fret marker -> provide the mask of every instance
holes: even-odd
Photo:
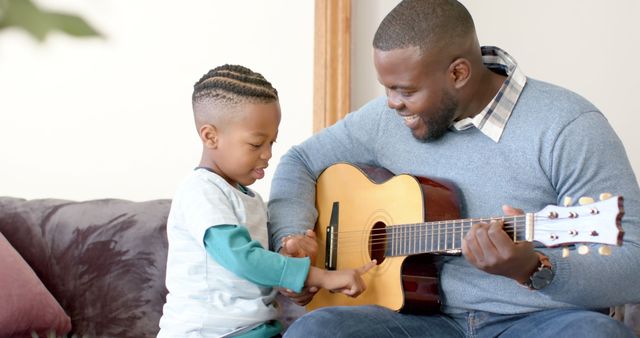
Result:
[[[612,194],[610,193],[603,193],[599,195],[599,199],[602,201],[608,199],[612,197]]]
[[[589,251],[589,247],[585,245],[580,245],[578,248],[578,253],[581,255],[586,255]]]
[[[589,197],[581,197],[578,201],[579,204],[581,205],[585,205],[590,204],[595,202],[593,198]]]
[[[612,252],[611,247],[610,247],[607,245],[602,245],[598,250],[599,254],[605,256],[610,256]]]

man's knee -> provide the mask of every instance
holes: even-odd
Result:
[[[585,311],[576,313],[567,318],[566,326],[564,332],[574,334],[578,337],[603,337],[610,338],[625,337],[634,338],[635,334],[625,325],[621,322],[601,313]]]
[[[333,337],[332,330],[339,322],[339,315],[335,308],[320,308],[302,316],[292,323],[285,333],[284,337],[294,338],[303,337],[307,338],[318,337]]]

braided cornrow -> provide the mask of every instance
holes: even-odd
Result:
[[[214,100],[224,104],[236,104],[245,102],[258,103],[266,103],[278,100],[278,95],[277,91],[261,74],[254,72],[243,66],[226,64],[211,70],[195,83],[192,99],[194,104],[202,100]]]

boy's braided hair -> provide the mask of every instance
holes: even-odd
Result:
[[[213,100],[223,104],[256,103],[267,103],[279,100],[277,91],[262,75],[242,66],[225,64],[225,65],[217,67],[206,74],[194,85],[194,91],[192,97],[193,104],[205,100]]]

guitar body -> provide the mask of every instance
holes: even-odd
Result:
[[[336,269],[357,268],[374,259],[378,260],[378,265],[362,276],[368,288],[357,299],[322,289],[306,307],[310,310],[327,306],[337,306],[380,305],[396,311],[427,312],[436,310],[439,306],[437,272],[429,253],[412,256],[388,256],[383,253],[388,249],[385,239],[385,226],[395,224],[407,224],[460,218],[455,191],[445,184],[424,178],[404,174],[395,176],[383,168],[360,168],[343,162],[327,168],[317,180],[316,206],[318,211],[318,220],[315,229],[318,241],[318,253],[313,264],[320,268],[326,268],[327,228],[330,222],[334,202],[339,202],[339,237],[336,242]]]

